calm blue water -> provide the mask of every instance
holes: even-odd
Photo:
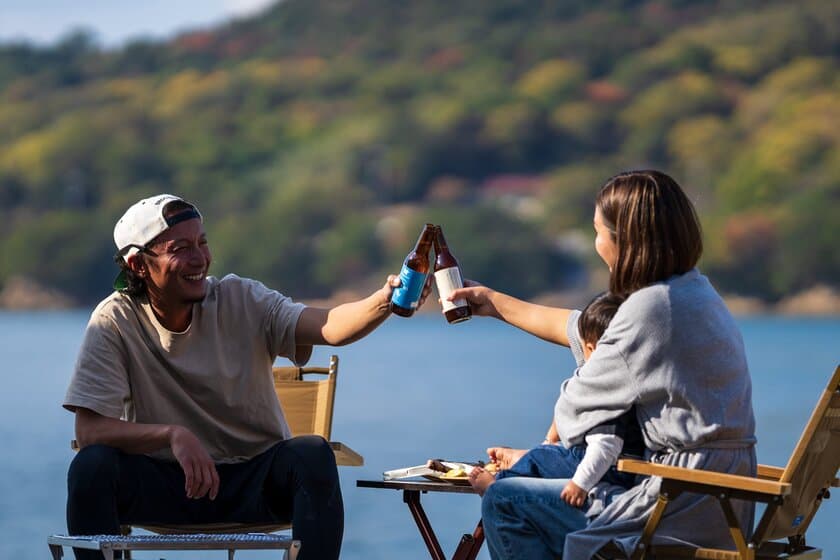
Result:
[[[549,421],[558,383],[574,367],[569,353],[493,320],[481,319],[450,327],[439,316],[422,316],[407,320],[394,317],[370,337],[337,351],[341,359],[333,437],[350,445],[366,457],[364,468],[341,468],[347,518],[343,559],[429,558],[399,492],[355,488],[356,479],[379,479],[383,470],[422,463],[428,458],[480,459],[489,444],[529,447],[541,441]],[[45,536],[64,531],[65,470],[73,455],[69,448],[74,418],[60,406],[87,318],[87,312],[47,312],[39,313],[0,313],[0,359],[4,385],[0,395],[0,437],[5,455],[0,465],[0,559],[32,560],[48,558]],[[758,426],[760,463],[784,465],[817,397],[840,358],[840,319],[749,318],[741,321],[754,383],[754,400]],[[471,532],[479,516],[479,499],[473,496],[426,495],[422,500],[446,554],[451,554],[462,532]],[[809,534],[810,542],[823,546],[826,560],[840,560],[840,542],[835,538],[840,525],[840,491],[824,504]],[[333,348],[316,349],[312,363],[325,363]],[[243,552],[242,558],[273,558],[277,555]],[[190,553],[166,554],[166,558],[198,558]]]

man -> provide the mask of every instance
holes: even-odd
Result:
[[[206,275],[212,260],[201,216],[196,207],[175,196],[161,195],[136,202],[116,224],[114,235],[121,272],[114,287],[118,289],[94,309],[63,406],[75,413],[76,438],[81,449],[69,468],[67,513],[69,534],[116,534],[124,523],[293,522],[293,535],[302,541],[301,559],[338,558],[343,530],[343,506],[334,455],[323,438],[312,436],[292,438],[274,391],[271,369],[277,355],[305,364],[314,344],[343,345],[364,337],[388,317],[391,292],[400,280],[390,275],[385,285],[367,298],[330,309],[306,307],[255,281],[231,275],[218,279]],[[76,550],[77,558],[102,558],[99,552]]]

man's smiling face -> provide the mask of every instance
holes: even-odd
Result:
[[[147,269],[146,280],[149,298],[154,299],[161,308],[165,309],[170,305],[179,305],[195,303],[203,300],[206,294],[206,276],[212,259],[202,221],[198,217],[181,222],[166,230],[148,245],[149,252],[144,255]]]

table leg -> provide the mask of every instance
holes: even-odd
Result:
[[[480,550],[484,540],[483,524],[480,519],[472,535],[464,534],[453,556],[452,560],[474,560],[477,556]]]
[[[412,514],[425,543],[433,560],[446,560],[441,547],[431,526],[423,508],[420,502],[420,492],[416,490],[404,490],[403,497],[404,501],[408,506]]]
[[[61,560],[63,553],[63,547],[60,545],[54,545],[50,544],[49,547],[53,560]]]

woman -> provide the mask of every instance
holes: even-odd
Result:
[[[755,443],[750,381],[742,339],[732,317],[710,283],[695,268],[702,251],[700,226],[693,206],[674,179],[659,171],[633,171],[612,177],[597,195],[594,219],[596,251],[610,269],[610,292],[627,297],[589,359],[584,363],[577,327],[578,311],[538,306],[472,283],[450,297],[468,299],[474,314],[495,317],[548,341],[570,347],[580,367],[563,385],[555,409],[555,421],[561,442],[567,446],[579,444],[588,431],[636,406],[636,412],[652,462],[746,475],[756,472]],[[484,528],[493,559],[589,558],[611,539],[630,553],[657,498],[661,480],[654,476],[617,495],[604,488],[587,512],[568,505],[560,497],[565,480],[511,478],[499,480],[489,488],[482,501]],[[732,547],[725,519],[714,499],[686,493],[671,501],[658,530],[658,539],[723,547]],[[753,507],[745,502],[732,503],[744,529],[752,528]],[[518,451],[490,448],[489,455],[503,463],[516,460]]]

